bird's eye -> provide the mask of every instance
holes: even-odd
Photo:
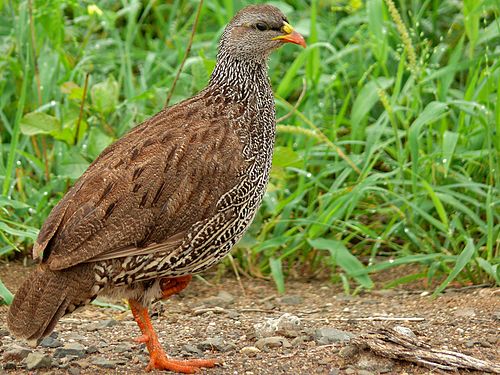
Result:
[[[260,22],[255,25],[257,29],[261,31],[265,31],[268,30],[268,25],[264,23],[260,23]]]

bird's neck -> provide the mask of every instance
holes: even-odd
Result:
[[[228,98],[240,102],[245,102],[252,101],[255,97],[272,94],[272,92],[267,72],[267,65],[266,61],[258,61],[238,58],[231,55],[224,51],[220,51],[217,57],[217,63],[211,75],[208,87],[216,90]]]

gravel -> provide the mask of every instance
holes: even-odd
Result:
[[[429,370],[409,363],[394,361],[385,362],[383,358],[366,356],[348,341],[348,337],[376,329],[382,325],[408,330],[433,347],[463,352],[481,359],[498,362],[498,289],[484,288],[448,291],[436,298],[421,294],[424,290],[420,285],[384,292],[363,292],[355,296],[344,296],[341,286],[333,285],[326,280],[302,282],[290,280],[287,284],[287,294],[279,297],[272,282],[242,278],[245,294],[237,281],[230,278],[218,279],[203,275],[210,285],[196,280],[180,295],[155,305],[159,316],[153,322],[165,351],[174,359],[216,358],[225,364],[212,369],[204,369],[201,373],[216,375],[235,374],[244,375],[307,374],[315,375],[358,374],[427,374]],[[64,317],[56,327],[58,333],[34,350],[11,338],[5,327],[6,307],[0,307],[0,352],[3,358],[0,372],[15,375],[25,374],[29,371],[50,375],[143,374],[149,358],[145,346],[132,341],[140,332],[130,313],[91,305],[87,308]],[[15,274],[16,265],[12,263],[4,273],[0,266],[0,277],[13,292],[26,273],[26,269],[19,266],[19,275]],[[28,370],[26,357],[31,353],[39,354],[51,360],[51,367]],[[217,306],[205,305],[207,296],[217,297]],[[201,306],[206,306],[204,314],[194,314]],[[420,320],[390,320],[417,316]],[[300,296],[293,305],[294,299],[282,300],[286,296]],[[9,352],[14,350],[17,360],[9,359]],[[385,322],[370,318],[384,316]],[[480,375],[480,372],[469,371],[468,375]],[[219,290],[226,292],[233,297],[232,303],[230,298]],[[406,270],[400,274],[404,275],[415,270]],[[388,275],[387,279],[395,279],[396,275]],[[374,280],[383,284],[384,280]]]
[[[45,354],[34,352],[29,354],[26,358],[26,366],[27,370],[31,370],[51,367],[52,364],[52,360],[50,356]]]
[[[66,343],[63,347],[59,348],[56,349],[54,353],[54,358],[61,358],[69,356],[74,357],[82,358],[85,354],[86,351],[84,346],[82,344],[76,343]]]

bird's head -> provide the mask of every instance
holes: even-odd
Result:
[[[221,51],[230,53],[234,57],[241,59],[263,62],[267,59],[270,53],[281,46],[285,43],[292,43],[307,47],[304,38],[294,30],[283,13],[276,7],[269,5],[253,5],[244,8],[238,12],[227,26],[222,36],[220,46]]]

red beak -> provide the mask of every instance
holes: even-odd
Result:
[[[306,48],[306,43],[302,35],[295,31],[293,31],[289,34],[284,35],[276,38],[284,42],[293,43],[301,46],[305,48]]]

